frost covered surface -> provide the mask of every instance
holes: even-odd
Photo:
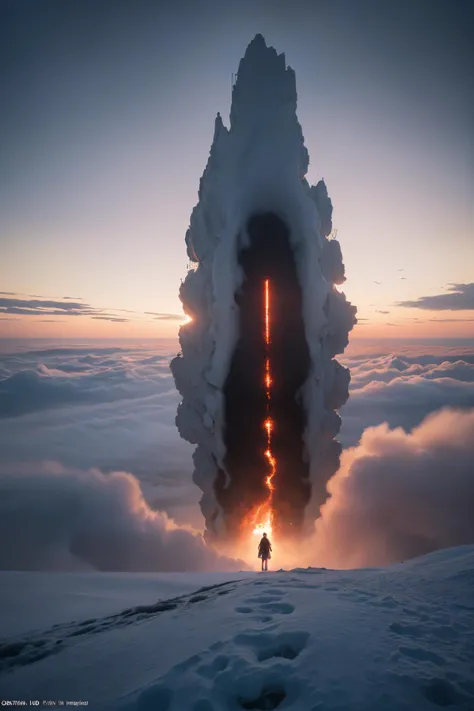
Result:
[[[11,636],[2,643],[0,686],[3,698],[67,698],[89,700],[89,709],[100,711],[239,711],[246,709],[353,711],[431,711],[440,707],[474,709],[473,659],[474,655],[472,588],[474,584],[474,546],[467,546],[442,551],[386,568],[349,571],[334,571],[314,568],[264,574],[236,574],[234,581],[219,581],[210,575],[207,588],[182,597],[134,607],[105,617],[66,623],[25,636]],[[130,579],[130,595],[134,584]]]
[[[333,359],[344,350],[355,319],[355,309],[334,286],[344,282],[344,269],[339,243],[328,239],[332,228],[332,205],[323,181],[311,187],[305,178],[309,161],[296,111],[297,96],[294,71],[285,65],[285,56],[266,46],[262,36],[258,34],[250,44],[241,62],[233,92],[229,130],[218,114],[209,159],[200,183],[198,204],[194,208],[186,238],[189,258],[198,266],[189,272],[180,290],[184,309],[194,320],[180,330],[181,355],[174,359],[171,366],[177,387],[183,398],[178,410],[177,423],[181,436],[197,446],[194,456],[194,481],[203,491],[201,506],[209,532],[216,534],[226,526],[213,490],[218,468],[225,472],[223,432],[224,406],[222,393],[232,354],[238,339],[238,316],[234,296],[244,280],[238,261],[239,250],[248,245],[247,225],[250,218],[257,213],[275,213],[288,225],[303,297],[303,320],[311,361],[310,373],[303,389],[303,401],[307,416],[304,438],[312,485],[312,499],[307,509],[309,520],[318,515],[320,506],[327,496],[326,483],[337,469],[340,448],[335,439],[340,427],[340,419],[336,412],[348,398],[349,372]]]
[[[81,623],[88,619],[122,612],[128,605],[152,605],[159,600],[190,593],[200,586],[219,583],[235,579],[235,573],[106,573],[102,572],[70,573],[30,571],[0,571],[0,638],[31,633],[35,629],[67,623],[72,620]]]

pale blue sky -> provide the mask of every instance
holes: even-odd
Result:
[[[376,1],[372,0],[197,2],[178,0],[172,3],[76,0],[0,1],[3,29],[1,87],[7,109],[0,118],[2,163],[0,236],[1,242],[0,291],[48,297],[79,297],[95,308],[105,307],[128,322],[111,322],[81,317],[0,315],[0,331],[7,335],[172,335],[179,321],[155,319],[144,311],[179,315],[178,287],[186,269],[184,236],[212,139],[215,114],[220,111],[226,123],[230,107],[231,76],[252,37],[260,31],[296,71],[299,117],[311,159],[309,181],[325,178],[334,206],[334,223],[342,246],[348,277],[345,292],[374,327],[364,324],[366,334],[381,335],[397,324],[397,335],[414,335],[412,318],[420,318],[427,335],[440,326],[428,320],[440,314],[392,306],[396,302],[442,293],[450,283],[463,284],[474,281],[474,172],[472,51],[473,5],[467,0]],[[472,334],[474,311],[444,312],[444,318],[463,318],[462,323],[442,325],[455,335]]]

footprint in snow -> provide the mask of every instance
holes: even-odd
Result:
[[[224,642],[220,641],[212,645],[205,651],[190,657],[170,670],[155,684],[139,694],[135,708],[139,711],[219,711],[224,708],[272,711],[277,708],[285,701],[289,709],[305,691],[306,681],[297,678],[298,668],[293,662],[305,651],[310,634],[303,630],[280,633],[274,632],[246,632]],[[292,683],[288,685],[282,679],[282,662],[291,670]]]
[[[390,630],[396,634],[401,636],[405,636],[411,638],[421,638],[425,636],[425,631],[423,627],[419,625],[413,624],[404,624],[397,622],[393,622],[389,627]]]
[[[257,603],[259,609],[255,610],[255,608],[245,605],[236,607],[235,611],[242,614],[249,614],[255,612],[286,615],[291,614],[295,609],[294,605],[284,602],[280,602],[278,598],[272,598],[270,599],[266,598],[264,602],[255,600]],[[264,614],[264,616],[259,618],[263,622],[268,622],[272,620],[272,617]],[[251,600],[249,599],[244,602],[251,602]]]
[[[462,704],[464,708],[468,708],[464,704],[470,700],[463,694],[449,681],[443,678],[432,678],[424,688],[423,692],[428,701],[435,705],[443,707],[450,706],[458,706]]]
[[[295,608],[292,604],[283,602],[270,602],[272,603],[267,603],[262,606],[264,610],[273,613],[282,614],[286,614],[284,615],[290,614],[294,612]]]
[[[401,646],[398,650],[400,653],[409,658],[416,661],[430,662],[438,666],[445,666],[446,660],[439,655],[432,652],[421,647],[411,647]]]
[[[406,616],[413,617],[421,621],[425,621],[429,620],[429,616],[426,614],[416,609],[412,609],[404,607],[403,606],[402,611]]]
[[[234,639],[235,644],[250,649],[255,655],[258,661],[261,662],[275,658],[280,658],[292,660],[299,656],[306,646],[310,636],[309,632],[303,631],[277,632],[276,633],[248,632],[237,635]]]
[[[52,654],[56,654],[64,648],[80,641],[90,635],[95,635],[108,630],[135,624],[162,614],[189,607],[214,599],[221,595],[227,594],[236,588],[232,581],[204,587],[192,593],[168,600],[161,600],[153,604],[139,605],[105,617],[100,619],[91,618],[77,622],[55,624],[47,630],[36,635],[32,635],[25,639],[0,640],[0,671],[9,670],[15,667],[28,665]]]
[[[279,601],[283,595],[274,593],[272,594],[268,594],[256,595],[246,598],[245,602],[252,603],[260,603],[265,604]]]

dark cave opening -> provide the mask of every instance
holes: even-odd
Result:
[[[253,216],[247,226],[251,244],[240,251],[238,259],[245,275],[243,285],[234,298],[239,308],[239,339],[233,354],[224,388],[225,409],[224,441],[226,448],[224,465],[231,482],[225,489],[223,471],[216,481],[216,496],[224,511],[230,530],[235,531],[248,511],[265,500],[269,492],[264,481],[268,473],[268,463],[265,457],[266,435],[263,425],[268,411],[264,379],[266,352],[264,321],[264,281],[269,278],[271,285],[271,341],[268,347],[272,373],[271,414],[274,424],[272,451],[276,461],[275,490],[273,500],[276,528],[285,535],[298,534],[303,521],[304,509],[310,498],[309,465],[304,455],[303,432],[307,420],[299,393],[309,373],[310,359],[304,328],[302,308],[302,291],[298,280],[294,253],[290,243],[290,233],[286,223],[272,212]]]

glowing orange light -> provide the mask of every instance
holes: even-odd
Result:
[[[252,531],[253,535],[258,535],[260,536],[265,532],[270,535],[272,534],[272,527],[271,518],[268,518],[266,522],[264,523],[258,523]]]
[[[271,447],[271,439],[274,428],[274,422],[270,415],[271,391],[272,383],[271,370],[271,366],[269,354],[269,347],[271,340],[271,336],[270,323],[271,319],[270,298],[270,280],[266,279],[264,283],[264,316],[265,322],[264,333],[265,343],[267,347],[267,352],[265,362],[265,368],[264,379],[267,403],[266,406],[267,414],[263,424],[266,431],[267,439],[267,446],[264,453],[269,465],[270,471],[265,478],[265,485],[269,492],[267,499],[264,503],[256,507],[244,520],[243,525],[246,528],[251,526],[253,535],[260,535],[264,532],[271,536],[273,528],[273,519],[274,515],[272,506],[275,487],[273,481],[276,474],[276,459],[273,455]]]
[[[265,282],[265,339],[267,346],[270,342],[270,290],[269,279],[266,279]]]
[[[265,364],[265,384],[267,391],[270,389],[272,382],[270,370],[270,361],[267,357]]]

